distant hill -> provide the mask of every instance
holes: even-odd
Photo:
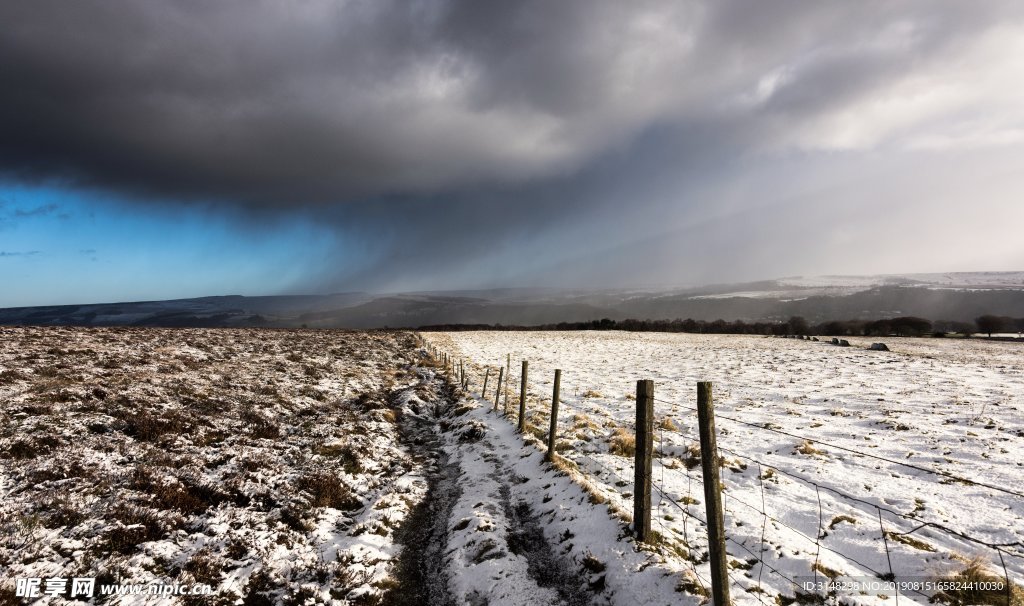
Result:
[[[988,272],[908,275],[795,277],[738,284],[723,284],[667,290],[648,289],[564,290],[538,288],[424,292],[377,295],[359,292],[324,295],[269,296],[265,297],[217,296],[180,300],[30,307],[0,309],[0,325],[159,326],[225,327],[242,326],[342,328],[402,328],[446,324],[477,324],[534,325],[612,319],[665,319],[782,321],[792,316],[802,316],[812,323],[826,320],[865,319],[910,315],[936,320],[969,321],[985,313],[1024,318],[1024,272]]]

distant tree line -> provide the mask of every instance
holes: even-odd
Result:
[[[797,316],[778,322],[759,321],[755,322],[717,320],[709,321],[688,319],[662,320],[645,320],[629,319],[617,321],[608,318],[583,322],[566,322],[528,326],[493,324],[447,324],[420,326],[421,331],[467,331],[490,330],[523,331],[527,330],[544,331],[616,330],[636,332],[661,332],[721,334],[788,335],[883,336],[944,336],[949,333],[958,333],[966,336],[978,332],[986,333],[991,337],[991,333],[1024,331],[1024,319],[984,315],[972,322],[936,321],[910,316],[903,316],[874,320],[828,321],[812,325],[803,317]]]

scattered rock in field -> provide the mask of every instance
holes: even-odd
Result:
[[[879,343],[872,343],[868,348],[869,350],[876,351],[890,351],[888,347],[883,343],[877,342]]]
[[[839,345],[840,343],[838,338],[832,338],[830,342],[834,345]]]
[[[839,345],[843,347],[849,347],[850,345],[849,341],[844,339],[840,340],[839,341]]]

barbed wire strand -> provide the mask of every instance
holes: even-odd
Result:
[[[727,568],[727,575],[732,582],[738,587],[746,591],[745,587],[739,583],[739,582]],[[734,514],[729,509],[727,500],[723,504],[724,509],[726,514],[730,515]],[[758,601],[764,604],[763,600],[759,594],[757,597]],[[762,561],[759,559],[764,557],[763,556],[763,551],[761,555],[760,553],[757,561]]]
[[[754,506],[726,492],[726,498],[733,500],[749,508],[775,523],[780,525],[792,531],[805,540],[818,546],[819,551],[815,559],[815,564],[818,564],[818,556],[821,548],[844,558],[877,576],[883,575],[881,572],[876,570],[851,556],[817,542],[801,530],[776,518],[769,515],[765,512],[759,510]],[[815,580],[817,581],[817,572],[815,569]]]
[[[1024,498],[1024,493],[1018,492],[994,485],[962,477],[945,471],[933,469],[880,456],[860,451],[825,441],[811,438],[773,428],[765,424],[758,424],[728,416],[716,411],[715,415],[716,419],[724,419],[743,425],[802,440],[865,457],[939,476],[943,476],[965,484],[974,485],[1021,498]],[[678,406],[693,411],[698,409],[685,405]],[[670,404],[666,400],[661,403]]]
[[[755,554],[745,545],[728,536],[725,539],[735,544],[755,558],[763,567],[767,567],[769,570],[787,581],[799,590],[802,589],[801,585],[797,583],[794,579],[784,574],[769,564],[760,556]]]
[[[881,513],[881,509],[876,507],[878,513],[878,517],[883,543],[885,547],[886,557],[889,570],[889,574],[890,580],[895,580],[896,577],[892,568],[892,564],[882,517]],[[898,606],[899,594],[899,587],[897,583],[895,586],[895,604]]]
[[[823,513],[819,491],[818,496],[819,509],[818,524],[818,538],[813,539],[801,530],[767,514],[767,512],[752,505],[733,495],[728,491],[724,491],[725,499],[735,501],[762,515],[763,519],[762,536],[762,554],[756,555],[743,544],[730,537],[725,537],[730,541],[738,545],[753,556],[762,566],[759,570],[759,583],[765,567],[799,587],[792,579],[780,573],[763,559],[765,523],[766,518],[791,530],[804,539],[815,544],[816,548],[815,564],[811,567],[815,577],[815,583],[817,587],[818,573],[817,565],[822,548],[839,556],[870,572],[876,576],[882,577],[883,573],[849,555],[821,544],[820,540],[821,530],[823,523]],[[658,491],[687,515],[706,525],[706,521],[689,513],[688,508],[684,508],[657,486]],[[692,477],[690,473],[671,469],[675,473],[685,476],[692,485]],[[721,449],[733,455],[732,451],[719,447]],[[928,598],[927,594],[916,592],[923,597]],[[762,480],[762,502],[764,502],[763,485]],[[760,462],[752,461],[757,465],[761,468]]]
[[[885,574],[877,570],[854,557],[826,545],[822,545],[819,540],[813,539],[801,530],[791,525],[768,514],[765,510],[760,510],[756,507],[735,496],[728,491],[724,491],[726,499],[735,501],[749,508],[775,523],[787,528],[809,542],[815,543],[817,550],[814,564],[818,563],[820,555],[820,549],[824,549],[841,557],[849,561],[880,578],[885,578]],[[885,545],[886,555],[890,570],[889,577],[894,578],[891,566],[891,558],[886,540]],[[823,523],[822,510],[819,508],[819,535]],[[883,508],[873,504],[865,503],[875,508],[879,516]],[[812,566],[816,583],[818,578],[818,571],[816,566]],[[916,590],[911,590],[915,593],[926,598],[931,597],[926,594]],[[720,449],[733,454],[732,451],[720,447]],[[769,465],[768,467],[780,472],[785,473]],[[760,466],[760,462],[752,461],[756,464]],[[762,557],[757,560],[764,563]],[[819,502],[820,504],[820,493],[818,493]],[[828,489],[828,487],[822,486],[822,488]],[[883,533],[883,541],[885,541],[885,537]],[[684,474],[689,478],[689,474]],[[813,482],[807,481],[813,485]]]
[[[920,519],[871,502],[849,494],[825,484],[820,484],[814,481],[765,463],[765,466],[781,474],[812,486],[817,486],[846,500],[864,505],[904,519],[920,522],[920,526],[910,531],[898,534],[908,535],[927,526],[955,536],[967,541],[993,549],[1015,546],[1024,546],[1020,541],[1005,543],[994,543],[985,541],[935,522]],[[745,459],[754,463],[762,463],[754,459],[723,447],[719,447],[719,449],[739,458]],[[1014,555],[1014,557],[1024,557],[1020,555]]]
[[[746,593],[752,593],[745,588],[733,574],[730,570],[727,574],[732,583],[742,590]],[[764,605],[765,602],[759,591],[754,593],[756,593],[756,597],[760,604]]]
[[[801,587],[795,580],[777,569],[764,560],[762,556],[751,551],[746,545],[727,535],[724,539],[736,545],[751,555],[762,567],[766,567],[770,571],[787,581],[799,590]],[[687,508],[685,508],[665,493],[665,497],[686,515],[707,526],[706,521],[688,512]]]

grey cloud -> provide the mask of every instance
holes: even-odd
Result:
[[[534,255],[532,267],[556,266],[562,248],[599,241],[614,249],[640,224],[715,215],[715,206],[747,205],[712,192],[728,188],[764,155],[783,150],[816,120],[874,97],[921,68],[938,69],[992,29],[1021,22],[1024,6],[1017,2],[706,2],[585,0],[506,2],[466,0],[277,2],[268,0],[185,1],[36,0],[0,4],[0,132],[0,175],[21,182],[50,181],[169,204],[187,201],[229,206],[249,220],[268,220],[281,211],[308,212],[374,251],[373,265],[311,274],[308,284],[375,284],[383,288],[440,267],[463,281],[502,281],[506,257]]]
[[[232,0],[212,4],[177,1],[157,3],[43,0],[0,6],[0,84],[6,92],[0,101],[0,170],[18,179],[64,178],[80,184],[156,196],[290,204],[376,195],[435,192],[488,183],[520,183],[570,172],[660,123],[707,118],[719,109],[722,93],[750,88],[765,71],[804,53],[821,54],[824,59],[797,68],[793,80],[776,95],[772,105],[798,113],[885,85],[887,76],[913,66],[923,52],[991,25],[1011,5],[987,3],[981,8],[954,3],[863,4],[834,3],[560,2],[487,3],[464,1],[279,3]],[[859,48],[887,24],[905,20],[915,29],[906,46],[868,54]]]
[[[26,257],[35,256],[41,254],[42,251],[32,250],[30,251],[0,251],[0,257]]]

